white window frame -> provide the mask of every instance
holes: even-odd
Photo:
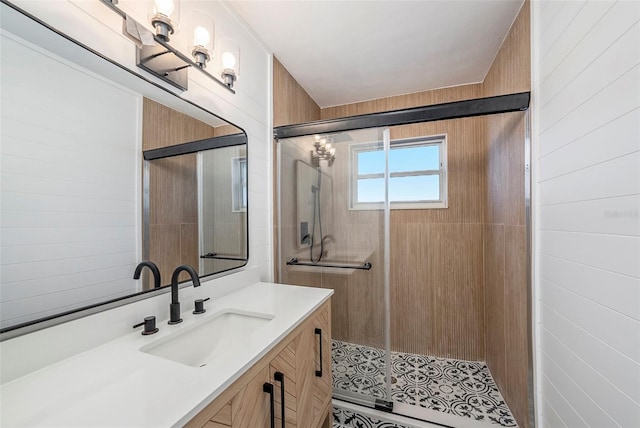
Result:
[[[440,167],[436,170],[428,170],[397,172],[391,172],[390,177],[397,177],[431,175],[439,175],[440,179],[439,200],[405,201],[390,202],[391,209],[439,209],[448,208],[447,135],[438,135],[390,141],[390,150],[400,147],[412,147],[435,146],[439,147]],[[350,183],[349,202],[350,210],[375,210],[384,209],[384,203],[357,203],[357,188],[358,180],[370,178],[384,178],[384,173],[362,175],[358,175],[358,153],[365,151],[383,151],[383,142],[373,142],[371,143],[354,143],[350,145],[350,162],[349,179]]]
[[[246,171],[247,163],[247,157],[236,157],[232,159],[232,178],[231,182],[232,190],[231,188],[232,200],[232,212],[246,212],[247,208],[243,195],[247,190],[247,183],[248,177],[242,173],[243,168],[241,167],[244,165]],[[247,203],[248,201],[248,193],[247,195]]]

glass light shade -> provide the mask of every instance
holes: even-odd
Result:
[[[219,52],[220,54],[220,63],[222,71],[227,70],[231,70],[235,73],[236,77],[240,74],[240,50],[238,45],[235,41],[231,39],[226,38],[221,40]]]
[[[170,18],[173,13],[174,13],[175,9],[175,4],[174,0],[154,0],[154,12],[160,14],[164,15]]]
[[[236,61],[235,56],[230,52],[223,52],[222,56],[222,60],[223,68],[226,69],[230,69],[235,71]]]
[[[180,21],[180,0],[149,0],[149,19],[156,31],[156,35],[168,41],[170,36],[178,32]]]
[[[183,31],[189,35],[189,51],[193,57],[195,62],[201,67],[206,67],[206,63],[213,57],[215,33],[215,26],[214,22],[206,12],[196,9],[192,9],[185,17],[182,25]]]
[[[199,46],[206,47],[210,43],[211,37],[209,31],[205,28],[201,26],[197,26],[194,30],[194,35],[193,42],[194,46]]]

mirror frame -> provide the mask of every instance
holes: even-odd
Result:
[[[64,49],[71,48],[75,50],[79,48],[89,54],[86,58],[91,58],[107,69],[115,66],[114,71],[119,72],[124,71],[129,78],[134,77],[153,88],[154,92],[176,98],[181,103],[185,103],[203,116],[213,116],[239,129],[244,136],[247,147],[247,155],[249,148],[248,135],[243,128],[227,120],[207,109],[189,100],[133,70],[95,50],[63,32],[23,9],[6,0],[0,0],[1,8],[6,7],[19,14],[21,18],[29,21],[41,31],[53,33],[55,38],[60,37]],[[171,287],[166,286],[161,288],[140,291],[136,293],[73,309],[0,329],[0,342],[26,334],[121,306],[169,292]],[[225,276],[246,266],[249,260],[249,202],[247,202],[247,215],[246,219],[247,231],[247,258],[244,265],[218,273],[205,276],[210,279]],[[24,30],[18,36],[41,47],[51,53],[51,48],[43,47],[38,43],[23,36]],[[117,84],[129,87],[98,72],[96,73]],[[130,88],[133,92],[137,92],[142,96],[147,96],[136,89]],[[86,69],[87,65],[78,64],[77,60],[71,61]],[[182,282],[181,287],[186,287],[190,281]],[[8,19],[5,13],[1,20]],[[65,57],[59,53],[52,52],[57,55]],[[148,161],[144,156],[144,162]],[[13,32],[8,28],[6,31]],[[198,142],[184,144],[186,145]]]

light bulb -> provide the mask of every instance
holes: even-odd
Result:
[[[320,140],[320,136],[318,135],[314,135],[314,138],[315,142],[321,141]]]
[[[210,35],[207,29],[201,26],[197,26],[194,30],[194,46],[198,46],[205,47],[209,44],[210,40]]]
[[[223,69],[229,69],[233,70],[235,69],[236,61],[235,56],[230,52],[224,52],[221,57],[222,59]]]
[[[155,8],[157,13],[164,15],[168,17],[174,12],[175,6],[175,5],[173,0],[154,0],[154,2]]]
[[[334,156],[336,151],[335,147],[333,148],[331,148],[330,151],[330,155],[333,156]]]
[[[330,150],[332,146],[331,143],[327,143],[325,147],[327,149],[325,150]]]
[[[320,144],[323,146],[325,146],[327,140],[324,138],[323,138],[319,140]]]

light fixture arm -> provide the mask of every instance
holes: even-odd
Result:
[[[186,55],[176,49],[158,35],[153,36],[156,46],[143,46],[137,50],[138,58],[138,66],[153,74],[162,80],[182,90],[187,90],[187,85],[188,79],[186,74],[189,68],[197,69],[212,80],[235,95],[235,92],[231,86],[209,73],[201,66]],[[108,0],[99,0],[116,13],[126,20],[127,16],[125,12],[116,5],[116,1]],[[169,53],[171,58],[166,62],[166,58]]]

